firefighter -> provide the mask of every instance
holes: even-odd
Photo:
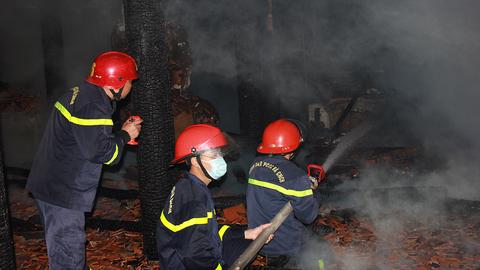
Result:
[[[225,225],[219,228],[216,219],[213,199],[208,188],[208,184],[221,178],[227,172],[227,165],[223,157],[227,153],[228,146],[226,137],[219,128],[208,124],[195,124],[189,126],[181,133],[176,142],[175,149],[175,156],[172,164],[185,163],[189,168],[173,188],[161,214],[156,232],[157,245],[161,269],[190,269],[194,270],[209,269],[227,269],[248,245],[254,239],[271,224],[264,224],[248,230],[235,229]]]
[[[317,215],[319,206],[318,201],[314,198],[312,188],[316,188],[316,181],[308,176],[305,171],[296,166],[292,161],[296,152],[303,141],[301,130],[295,123],[289,120],[281,119],[271,123],[265,128],[261,144],[257,148],[258,153],[263,154],[255,159],[249,173],[247,192],[247,205],[248,227],[252,228],[271,220],[289,200],[291,204],[293,211],[275,233],[275,238],[261,249],[260,254],[266,257],[268,266],[280,268],[287,264],[292,264],[302,248],[305,225],[313,222]]]
[[[26,187],[35,198],[44,227],[50,270],[80,269],[88,269],[85,260],[85,212],[91,212],[103,164],[112,165],[119,162],[123,148],[128,141],[137,137],[141,129],[141,120],[127,120],[118,133],[112,133],[113,122],[111,117],[114,112],[115,102],[126,97],[130,92],[133,80],[137,78],[137,69],[135,61],[131,56],[120,52],[106,52],[98,56],[93,63],[91,72],[86,81],[73,88],[58,99],[50,116],[31,169]]]

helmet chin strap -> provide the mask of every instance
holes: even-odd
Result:
[[[116,101],[120,101],[121,99],[121,95],[123,91],[124,86],[123,88],[122,86],[122,88],[120,88],[118,92],[115,92],[113,88],[110,88],[109,90],[112,94],[113,95],[113,99]]]
[[[204,166],[201,160],[199,155],[198,155],[194,158],[196,158],[198,164],[199,164],[202,171],[205,175],[206,176],[213,181],[217,180],[213,178],[208,172]]]

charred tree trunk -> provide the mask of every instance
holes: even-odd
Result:
[[[65,90],[64,61],[63,38],[60,16],[58,10],[60,2],[54,0],[52,4],[42,5],[42,18],[41,23],[42,43],[44,58],[44,68],[47,100],[51,101],[58,95]]]
[[[0,153],[0,269],[5,270],[9,270],[16,269],[15,262],[15,257],[13,241],[10,224],[9,218],[8,201],[7,199],[6,184],[4,172],[3,160]]]
[[[150,260],[158,257],[156,249],[155,234],[156,225],[163,205],[174,183],[173,177],[169,176],[168,167],[173,157],[174,137],[173,121],[171,106],[171,95],[169,87],[169,79],[167,69],[167,55],[168,51],[165,42],[165,18],[163,12],[165,1],[143,0],[125,0],[126,29],[130,52],[137,60],[139,71],[139,79],[134,83],[133,92],[134,112],[140,115],[144,120],[140,137],[137,157],[139,173],[139,188],[143,231],[144,253]]]

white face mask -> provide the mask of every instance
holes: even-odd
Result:
[[[219,157],[208,161],[203,161],[210,164],[210,169],[205,168],[210,176],[214,179],[217,180],[223,176],[227,171],[227,165],[223,157]]]

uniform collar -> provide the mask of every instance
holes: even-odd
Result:
[[[102,96],[104,99],[106,101],[111,104],[113,103],[112,98],[111,100],[109,96],[108,96],[103,88],[96,86],[99,91],[101,92]]]
[[[193,183],[197,185],[205,188],[208,189],[206,184],[202,181],[196,176],[187,171],[185,172],[187,176]]]
[[[282,161],[290,161],[284,157],[280,155],[276,155],[268,156],[270,155],[265,155],[261,158],[264,159],[272,159]]]
[[[92,84],[88,82],[85,82],[85,83],[88,87],[92,88],[93,91],[97,91],[101,95],[103,100],[107,103],[112,104],[112,100],[110,98],[106,93],[104,89],[96,85]]]

